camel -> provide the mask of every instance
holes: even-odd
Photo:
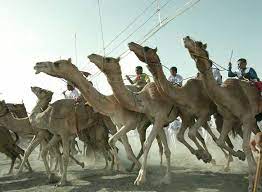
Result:
[[[93,152],[98,151],[102,153],[104,157],[106,163],[105,170],[108,166],[108,162],[110,159],[111,163],[111,171],[113,168],[114,164],[114,160],[113,155],[110,150],[110,147],[108,143],[109,137],[109,131],[104,122],[103,121],[103,115],[99,114],[98,123],[97,121],[95,126],[91,126],[88,128],[83,130],[78,134],[79,138],[79,139],[92,148]]]
[[[164,146],[165,154],[167,161],[167,167],[165,176],[161,182],[165,183],[169,183],[171,178],[170,175],[170,155],[171,153],[168,146],[166,136],[164,132],[163,127],[176,119],[178,115],[178,110],[175,104],[170,102],[170,100],[163,97],[154,82],[149,83],[139,92],[133,92],[124,85],[122,77],[119,61],[121,59],[117,59],[109,57],[103,57],[96,54],[92,54],[88,56],[89,60],[97,66],[106,76],[108,81],[112,88],[114,94],[118,101],[129,110],[144,114],[149,118],[153,119],[153,128],[145,143],[144,147],[143,160],[142,166],[136,179],[134,184],[139,185],[146,182],[146,173],[147,159],[149,151],[153,141],[158,133],[159,133],[162,139]]]
[[[139,132],[143,129],[145,124],[148,124],[148,118],[144,114],[133,112],[124,108],[117,100],[113,95],[107,96],[103,95],[96,90],[89,81],[88,82],[79,70],[78,70],[76,66],[71,63],[71,59],[66,60],[59,60],[55,62],[49,62],[51,61],[37,63],[34,68],[37,73],[43,72],[54,77],[63,78],[74,83],[79,89],[85,99],[89,105],[91,105],[94,109],[102,114],[109,116],[116,125],[119,131],[111,137],[109,143],[113,150],[116,162],[118,166],[119,170],[123,171],[123,167],[121,165],[115,149],[114,148],[116,141],[121,138],[129,159],[135,163],[136,167],[140,168],[140,164],[134,155],[131,147],[128,141],[127,136],[122,134],[132,129],[137,128]],[[143,143],[142,138],[140,143]],[[140,152],[142,151],[142,146]]]
[[[20,148],[20,147],[16,145],[17,139],[18,141],[18,137],[16,134],[16,140],[13,139],[9,131],[9,130],[6,129],[6,127],[0,126],[0,152],[4,153],[6,155],[11,158],[11,165],[9,170],[8,175],[13,173],[14,163],[15,165],[15,161],[18,157],[21,161],[21,159],[20,155],[24,155],[24,150]],[[30,172],[32,169],[28,161],[27,162],[27,166]],[[2,110],[1,112],[3,112]]]
[[[184,113],[186,113],[186,117],[190,116],[197,119],[193,126],[189,131],[189,138],[191,138],[197,146],[198,150],[202,151],[203,149],[196,140],[197,132],[200,127],[204,127],[216,142],[217,138],[212,132],[207,122],[211,118],[211,114],[215,116],[217,128],[220,133],[223,126],[220,126],[222,119],[218,113],[217,115],[217,108],[213,101],[209,98],[201,80],[197,79],[191,79],[183,86],[174,85],[167,80],[164,74],[159,56],[157,54],[157,49],[153,49],[148,47],[144,47],[136,43],[132,42],[129,45],[129,49],[135,53],[139,60],[146,63],[155,80],[160,87],[167,96],[172,99],[172,101],[184,107],[183,108]],[[184,140],[184,133],[187,127],[187,123],[183,123],[188,120],[183,117],[182,120],[182,125],[177,136],[179,141],[183,143],[190,151],[193,154],[199,154]],[[224,168],[227,172],[229,168],[229,163],[233,160],[231,154],[227,155],[227,153],[222,149],[223,152],[227,158],[227,162]],[[245,159],[244,153],[239,151],[236,156],[241,160]],[[228,136],[227,135],[226,140],[229,147],[233,149],[233,146]],[[235,130],[239,132],[240,126],[236,126]],[[206,146],[204,145],[205,150],[209,153]]]
[[[206,49],[207,45],[197,41],[193,40],[188,36],[183,39],[185,48],[187,49],[191,57],[195,61],[197,69],[200,73],[203,80],[204,88],[206,89],[209,96],[214,102],[217,105],[219,113],[222,115],[224,120],[221,134],[218,140],[217,139],[217,144],[226,149],[224,142],[225,137],[232,128],[233,123],[236,121],[240,121],[242,125],[243,129],[243,142],[242,146],[244,151],[246,155],[247,160],[249,169],[249,191],[251,191],[253,187],[253,180],[255,173],[255,163],[253,155],[249,145],[250,138],[252,130],[257,127],[256,122],[255,116],[260,113],[258,103],[260,100],[260,94],[255,87],[249,82],[237,79],[228,79],[224,82],[222,86],[217,85],[214,78],[212,74],[212,62],[209,58],[208,52]],[[259,191],[262,190],[261,185]]]
[[[47,95],[48,92],[51,97],[52,92],[42,89],[38,87],[31,87],[32,90],[39,100],[37,105],[34,109],[30,116],[30,121],[33,126],[39,129],[43,130],[47,130],[54,135],[53,136],[49,143],[43,147],[42,152],[42,156],[49,179],[52,180],[53,175],[50,170],[46,157],[47,151],[57,144],[62,140],[63,154],[63,163],[62,176],[58,185],[61,186],[66,184],[67,180],[67,172],[68,160],[70,156],[70,143],[75,136],[82,130],[95,125],[98,120],[98,115],[93,111],[91,107],[87,107],[82,104],[76,104],[74,100],[70,99],[65,99],[59,100],[47,106],[45,111],[41,108],[46,106],[44,105],[49,98],[43,100],[43,95]]]

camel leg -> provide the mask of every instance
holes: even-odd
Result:
[[[69,154],[69,156],[75,163],[83,168],[84,168],[85,164],[84,166],[84,162],[81,162],[76,159],[73,155]]]
[[[145,142],[144,146],[143,161],[142,166],[136,179],[134,182],[135,185],[139,185],[146,182],[146,170],[148,154],[151,147],[152,143],[156,137],[157,133],[158,135],[159,130],[163,128],[164,122],[165,117],[157,117],[159,118],[155,118],[155,121],[152,129],[150,133]]]
[[[141,157],[143,153],[143,149],[144,143],[146,139],[146,128],[142,127],[144,128],[140,128],[136,129],[138,130],[140,140],[141,146],[140,150],[136,158],[137,158],[138,161]],[[130,166],[129,171],[132,171],[134,169],[135,165],[135,163],[132,163],[131,168]]]
[[[205,150],[199,143],[197,140],[197,133],[199,128],[204,124],[205,120],[201,118],[199,118],[193,126],[193,127],[190,128],[188,135],[190,139],[194,142],[198,149],[196,153],[197,158],[200,159],[201,159],[206,163],[210,162],[212,160],[212,156],[206,151]]]
[[[227,155],[227,153],[222,147],[218,146],[222,151],[225,156],[226,160],[226,163],[224,167],[224,171],[228,172],[230,169],[230,163],[233,162],[233,158],[231,154],[229,152]],[[210,135],[214,141],[217,141],[217,138],[212,131],[209,125],[207,124],[209,123],[205,123],[203,127],[205,128]],[[229,146],[232,150],[234,146],[233,145],[229,137],[228,138],[228,134],[225,139],[226,142],[228,146]],[[220,131],[221,133],[221,129],[219,129]]]
[[[41,157],[42,145],[40,142],[39,154],[38,152],[38,158],[36,159],[40,160]]]
[[[15,163],[16,157],[12,157],[11,160],[11,165],[9,170],[8,175],[11,175],[13,172],[14,165]]]
[[[122,141],[122,142],[124,146],[125,150],[127,154],[128,159],[134,163],[135,163],[136,167],[139,168],[141,167],[141,164],[140,163],[135,156],[132,149],[130,144],[129,143],[128,138],[126,134],[125,134],[121,137]]]
[[[220,135],[217,141],[216,142],[218,146],[224,149],[234,156],[239,158],[241,160],[245,160],[245,156],[244,152],[240,151],[235,151],[231,148],[229,147],[225,144],[225,140],[228,135],[228,133],[232,130],[233,122],[234,121],[230,120],[224,119],[222,130]]]
[[[166,174],[162,180],[161,179],[161,183],[166,184],[170,184],[171,180],[171,173],[170,175],[171,167],[171,162],[170,158],[171,156],[171,152],[169,148],[166,135],[164,131],[164,129],[160,129],[159,131],[159,135],[164,146],[164,151],[166,158],[167,165]]]
[[[185,121],[188,121],[183,118],[181,127],[178,132],[177,135],[177,140],[186,146],[193,155],[194,155],[196,154],[196,150],[190,145],[187,143],[184,137],[185,132],[188,127],[188,123]]]
[[[250,143],[250,138],[252,130],[256,125],[254,118],[250,117],[252,118],[248,119],[244,122],[243,123],[243,142],[242,144],[243,150],[245,153],[247,159],[249,172],[249,191],[252,191],[253,187],[253,182],[255,177],[256,169],[256,163],[253,156],[249,143]],[[256,191],[261,192],[262,190],[261,182],[258,186],[258,190]]]
[[[70,137],[66,136],[68,135],[63,135],[62,137],[63,153],[63,172],[60,182],[59,181],[58,186],[62,186],[66,185],[67,181],[67,169],[69,160],[70,150]]]
[[[119,156],[118,158],[117,152],[115,146],[116,141],[120,139],[120,137],[125,148],[128,158],[133,161],[136,165],[136,166],[140,167],[140,163],[139,162],[136,158],[129,143],[127,139],[126,133],[131,130],[134,126],[135,128],[134,123],[130,123],[128,124],[124,125],[120,130],[109,139],[109,144],[112,149],[115,159],[117,166],[121,166],[118,168],[122,171],[124,171],[124,169],[120,163]]]
[[[24,155],[23,160],[21,164],[17,173],[18,174],[20,174],[23,170],[23,168],[25,164],[28,160],[29,155],[30,155],[35,148],[40,144],[43,139],[44,139],[45,135],[43,132],[39,131],[40,132],[36,135],[34,137],[27,148]]]
[[[163,164],[163,148],[162,141],[160,135],[156,135],[156,139],[158,144],[159,149],[160,161],[160,166],[164,165]]]
[[[47,145],[43,146],[41,154],[45,167],[49,180],[49,182],[53,182],[53,175],[51,173],[49,165],[47,159],[47,155],[49,150],[60,141],[60,137],[57,135],[53,135],[52,139],[49,141]]]

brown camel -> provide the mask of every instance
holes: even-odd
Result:
[[[86,101],[97,111],[105,115],[109,116],[116,125],[118,129],[118,132],[112,136],[109,142],[110,146],[114,148],[116,141],[121,138],[129,159],[135,163],[137,167],[140,167],[140,164],[137,160],[134,155],[131,147],[128,142],[126,134],[122,135],[123,131],[125,133],[130,130],[137,128],[139,131],[145,127],[143,126],[149,122],[148,118],[144,115],[140,113],[136,113],[128,110],[123,107],[117,100],[113,95],[109,96],[105,96],[99,93],[92,85],[89,81],[87,81],[80,71],[71,63],[71,59],[67,60],[61,60],[54,62],[43,62],[37,63],[35,67],[36,73],[43,72],[49,75],[61,78],[63,78],[72,82],[79,88]],[[116,153],[116,150],[113,149],[116,162],[119,166],[119,160]],[[142,139],[140,143],[143,143]]]
[[[15,161],[18,157],[21,161],[21,159],[20,155],[24,156],[24,150],[20,148],[20,147],[16,145],[17,139],[18,141],[18,137],[16,134],[16,140],[13,139],[9,131],[9,130],[6,129],[6,127],[0,126],[0,152],[4,153],[6,155],[11,158],[11,166],[9,171],[8,174],[12,174],[13,173],[14,163],[15,165]],[[30,172],[31,171],[32,171],[31,167],[28,161],[27,162],[27,166]],[[3,112],[2,110],[1,112]]]
[[[111,149],[108,143],[109,137],[109,131],[107,127],[103,121],[103,115],[99,114],[100,117],[98,117],[98,122],[95,123],[97,124],[81,131],[78,135],[80,140],[84,142],[86,144],[91,147],[95,154],[96,150],[97,151],[102,153],[104,157],[106,163],[105,170],[108,166],[108,161],[111,161],[111,169],[113,169],[114,163],[114,159],[110,149]]]
[[[36,127],[39,129],[47,130],[54,135],[53,136],[49,143],[43,147],[42,152],[42,156],[48,176],[51,179],[53,175],[50,170],[46,157],[47,151],[57,144],[62,140],[63,154],[63,163],[62,176],[60,181],[58,185],[62,185],[66,184],[68,160],[70,156],[70,143],[81,130],[88,128],[95,125],[98,120],[100,116],[95,113],[91,107],[87,107],[83,104],[76,104],[74,100],[70,99],[63,99],[55,102],[47,106],[46,110],[42,111],[43,102],[39,102],[35,108],[30,116],[32,126]],[[36,87],[32,87],[32,90],[37,97],[39,101],[42,100],[41,97],[48,92],[52,93],[52,92]]]
[[[228,79],[224,82],[222,86],[217,85],[213,76],[212,71],[212,62],[209,58],[209,55],[206,49],[208,45],[193,40],[189,37],[184,37],[184,44],[193,60],[196,62],[196,66],[200,73],[203,80],[204,86],[209,96],[216,104],[218,108],[219,113],[223,116],[224,121],[223,124],[223,128],[220,136],[218,140],[217,139],[217,144],[226,149],[224,141],[226,136],[232,128],[233,123],[236,121],[240,121],[243,127],[243,149],[246,155],[249,168],[249,191],[251,191],[253,186],[253,178],[255,174],[255,163],[252,152],[249,145],[250,137],[252,130],[257,127],[256,122],[255,116],[261,112],[258,107],[258,103],[260,99],[260,94],[253,85],[249,82],[241,80],[235,79]]]
[[[153,82],[149,83],[139,92],[133,92],[125,86],[122,78],[122,74],[119,62],[119,59],[108,57],[105,58],[99,55],[93,54],[88,56],[89,60],[97,66],[107,77],[108,81],[112,88],[114,94],[118,101],[129,110],[144,114],[148,117],[153,118],[153,128],[145,143],[143,157],[144,157],[141,169],[137,178],[134,183],[138,186],[146,181],[146,173],[147,159],[149,151],[153,141],[158,133],[159,133],[163,142],[165,149],[164,148],[167,161],[167,167],[166,174],[162,181],[162,182],[166,183],[170,183],[170,151],[166,141],[166,136],[163,130],[163,127],[176,119],[178,115],[178,110],[175,104],[171,103],[169,99],[165,99],[161,94],[157,88],[156,84]]]
[[[180,130],[177,136],[179,141],[186,145],[193,155],[195,152],[184,139],[184,133],[187,127],[188,123],[186,122],[189,117],[198,119],[197,120],[189,131],[189,138],[191,138],[197,146],[199,150],[203,150],[196,140],[197,135],[199,127],[204,127],[216,142],[217,138],[213,133],[210,128],[207,122],[211,117],[211,114],[215,116],[217,128],[220,133],[223,126],[220,126],[221,122],[223,121],[221,117],[217,112],[217,108],[213,101],[209,98],[201,80],[195,79],[191,79],[183,86],[174,85],[166,79],[162,67],[161,62],[157,53],[157,49],[153,49],[148,47],[144,47],[136,43],[132,42],[129,45],[130,50],[134,52],[141,62],[145,62],[153,76],[155,81],[159,87],[172,101],[182,106],[184,114],[187,118],[182,117],[182,125]],[[227,155],[223,148],[222,150],[227,159],[225,170],[228,170],[230,161],[232,161],[232,154]],[[239,159],[244,160],[245,158],[244,153],[239,152],[237,156]],[[228,136],[227,135],[226,140],[229,147],[233,149],[233,146]],[[240,126],[236,126],[235,131],[239,132],[242,137]],[[204,145],[205,150],[208,152],[207,148],[204,142],[200,139]]]

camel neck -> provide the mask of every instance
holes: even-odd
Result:
[[[221,94],[221,88],[217,83],[214,77],[212,72],[212,68],[208,68],[210,69],[206,69],[206,71],[202,73],[201,72],[201,76],[203,81],[204,86],[206,89],[209,96],[215,103],[219,103],[218,98],[223,99],[223,94]],[[200,62],[199,60],[198,62]]]
[[[106,76],[110,85],[112,88],[114,96],[116,97],[120,104],[129,110],[137,112],[143,113],[144,108],[140,105],[138,105],[138,103],[136,95],[140,93],[134,93],[126,87],[123,81],[121,71],[120,73],[115,73],[113,74],[109,73],[105,73]]]
[[[184,104],[185,103],[184,99],[186,98],[186,93],[185,95],[184,87],[179,87],[175,86],[170,82],[167,80],[162,68],[161,64],[148,64],[149,69],[153,75],[154,80],[156,83],[156,87],[157,85],[158,89],[162,94],[163,95],[174,100],[178,103],[181,104],[181,103]]]
[[[66,79],[74,83],[80,91],[85,99],[89,105],[93,107],[94,109],[103,114],[108,116],[114,112],[115,104],[110,98],[110,96],[106,96],[98,92],[89,81],[86,80],[82,74],[78,71],[71,71],[71,75]]]
[[[0,118],[0,121],[3,126],[7,127],[7,129],[8,129],[19,134],[27,135],[31,135],[34,134],[34,130],[32,128],[28,117],[22,118],[18,118],[14,117],[12,113],[9,112],[4,116]]]

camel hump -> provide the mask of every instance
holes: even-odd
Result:
[[[63,99],[56,101],[50,105],[52,108],[51,116],[54,118],[58,119],[62,119],[71,115],[75,111],[75,107],[76,103],[75,100],[71,99]]]
[[[62,119],[72,115],[75,115],[75,111],[77,111],[77,114],[80,118],[81,114],[86,114],[85,116],[86,118],[89,112],[93,112],[92,108],[89,106],[85,106],[84,103],[76,103],[75,100],[71,99],[63,99],[61,100],[56,101],[53,103],[49,105],[52,107],[51,116],[54,118],[58,119]]]

